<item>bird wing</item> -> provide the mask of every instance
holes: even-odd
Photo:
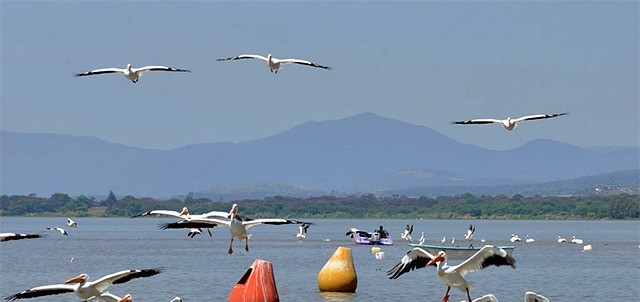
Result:
[[[457,271],[461,276],[463,276],[470,272],[477,271],[492,265],[498,266],[509,265],[515,268],[515,259],[504,250],[490,245],[486,245],[469,258],[457,266],[452,267],[452,269]]]
[[[290,59],[287,59],[277,60],[278,63],[283,64],[299,64],[314,67],[326,69],[331,69],[331,67],[325,66],[318,64],[305,60],[289,58]]]
[[[96,296],[92,297],[85,301],[86,302],[117,302],[121,300],[122,298],[108,292],[106,292]]]
[[[186,220],[170,223],[165,223],[160,225],[159,228],[163,230],[168,229],[178,229],[189,228],[187,229],[196,228],[212,228],[218,226],[229,226],[230,222],[225,220],[210,218],[202,218],[200,219],[196,219]]]
[[[143,73],[147,71],[161,71],[182,72],[191,72],[190,70],[174,68],[175,67],[159,66],[143,66],[145,67],[137,68],[132,68],[132,71],[135,72],[139,73]]]
[[[454,120],[453,124],[485,124],[496,123],[500,123],[503,121],[496,119],[471,119],[473,120],[455,121]]]
[[[552,118],[568,114],[569,113],[560,113],[556,114],[541,114],[524,116],[513,120],[513,122],[520,122],[528,120],[532,120],[543,119]]]
[[[163,271],[159,268],[153,269],[138,269],[126,270],[110,274],[103,277],[95,281],[89,282],[89,286],[93,286],[100,292],[102,292],[112,284],[118,284],[125,283],[133,279],[137,278],[150,277],[158,274]]]
[[[277,225],[290,224],[300,224],[304,223],[299,221],[286,219],[272,218],[268,218],[266,219],[254,219],[242,221],[243,226],[248,229],[249,228],[256,225],[261,224]]]
[[[237,60],[242,59],[258,59],[263,61],[268,62],[268,59],[265,57],[260,55],[250,54],[241,54],[241,55],[225,58],[217,59],[217,61]]]
[[[57,284],[53,285],[48,285],[35,287],[9,296],[4,299],[12,302],[18,299],[23,299],[39,297],[51,295],[63,294],[64,293],[74,292],[75,285],[65,284]]]
[[[206,218],[211,217],[219,217],[228,218],[229,216],[229,212],[219,211],[211,211],[201,215],[201,216]]]
[[[140,217],[150,215],[160,215],[171,216],[180,218],[184,218],[184,217],[180,215],[180,212],[168,210],[154,210],[146,212],[139,214],[132,216],[132,218]]]
[[[109,73],[124,73],[125,70],[124,69],[116,68],[106,68],[102,69],[98,69],[82,73],[75,73],[76,78],[77,77],[93,75]]]
[[[39,238],[42,236],[38,234],[26,234],[6,233],[0,233],[0,241],[8,241],[13,240],[28,239]]]
[[[389,279],[396,279],[401,275],[410,271],[426,267],[428,262],[436,256],[431,254],[422,248],[416,247],[407,252],[396,265],[387,271],[387,275],[390,275]],[[435,264],[431,265],[435,267]]]

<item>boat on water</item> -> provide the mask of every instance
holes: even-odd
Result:
[[[393,245],[393,241],[390,235],[385,231],[381,229],[379,230],[375,230],[371,232],[362,231],[355,228],[351,228],[346,234],[348,236],[350,235],[356,244],[369,245],[386,245],[388,246]]]
[[[467,259],[482,248],[482,246],[475,247],[471,245],[472,246],[467,247],[453,246],[433,245],[425,244],[417,244],[409,243],[408,245],[412,247],[419,247],[425,250],[434,255],[435,255],[440,251],[445,251],[449,259]],[[515,248],[515,246],[496,245],[496,247],[500,248],[506,251],[508,255],[512,255]]]

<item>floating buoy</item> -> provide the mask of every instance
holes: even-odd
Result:
[[[370,251],[373,254],[377,254],[375,253],[381,252],[381,248],[379,247],[372,247]]]
[[[384,252],[379,252],[375,253],[375,259],[380,260],[384,259]]]
[[[318,287],[321,292],[346,292],[355,293],[357,286],[357,276],[350,248],[342,247],[338,247],[334,253],[321,270],[318,276]]]
[[[585,245],[582,250],[583,252],[586,251],[591,251],[592,249],[592,245]]]
[[[229,302],[247,302],[254,301],[277,302],[279,301],[273,270],[271,263],[267,261],[256,259],[250,268],[246,272],[232,289],[229,294],[228,299]]]

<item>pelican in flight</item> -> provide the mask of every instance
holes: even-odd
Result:
[[[97,69],[82,73],[76,73],[75,76],[78,77],[109,73],[122,73],[126,78],[130,80],[134,83],[138,82],[140,77],[147,71],[158,71],[181,72],[191,72],[190,70],[180,69],[171,67],[163,66],[146,66],[139,68],[132,68],[131,64],[127,64],[126,68],[122,69],[120,68],[111,68]]]
[[[61,233],[63,235],[67,236],[68,234],[66,230],[62,228],[56,227],[47,227],[48,230],[56,231]]]
[[[168,216],[175,217],[187,220],[193,219],[197,219],[213,217],[228,217],[228,212],[218,211],[212,211],[202,214],[190,215],[189,211],[187,207],[183,207],[183,208],[180,212],[169,210],[154,210],[146,212],[132,216],[132,218],[147,216],[153,215],[154,216]],[[196,232],[192,233],[191,229],[188,234],[192,239],[198,233]],[[210,237],[213,235],[209,227],[207,231]],[[197,230],[200,228],[191,228]]]
[[[261,224],[279,225],[286,224],[303,224],[304,222],[286,219],[271,218],[265,219],[251,219],[243,217],[237,214],[238,208],[238,204],[233,204],[231,209],[228,214],[229,220],[225,220],[216,218],[208,218],[192,219],[171,223],[165,223],[160,226],[161,229],[195,228],[202,227],[208,228],[218,226],[226,226],[229,228],[231,236],[228,254],[233,254],[233,242],[234,238],[237,238],[245,240],[245,251],[249,251],[248,243],[249,235],[247,231],[250,227]]]
[[[81,299],[86,300],[94,297],[98,297],[102,295],[111,284],[119,284],[127,282],[137,278],[150,277],[158,274],[162,271],[159,269],[134,269],[132,270],[126,270],[107,275],[95,281],[87,282],[88,278],[88,274],[82,274],[67,280],[62,284],[47,285],[32,288],[12,295],[5,298],[5,300],[12,301],[19,299],[25,299],[74,292]]]
[[[70,227],[77,227],[77,223],[71,219],[69,218],[67,218],[67,226]]]
[[[282,59],[274,58],[270,53],[265,57],[260,55],[250,54],[242,54],[237,56],[219,59],[216,60],[219,61],[237,60],[244,59],[256,59],[264,61],[268,66],[272,73],[276,74],[281,67],[281,65],[288,64],[299,64],[314,67],[326,69],[331,69],[330,67],[317,64],[306,60],[290,58],[288,59]]]
[[[302,240],[306,239],[306,237],[307,231],[310,225],[310,223],[304,223],[299,226],[299,231],[298,233],[294,233],[294,235],[297,239]]]
[[[36,234],[30,234],[10,233],[0,233],[0,242],[14,240],[29,239],[40,238],[41,236],[42,235]]]
[[[476,119],[461,121],[456,121],[452,124],[460,124],[464,125],[471,124],[488,124],[495,123],[500,124],[507,130],[511,131],[516,127],[518,123],[530,120],[545,119],[552,118],[568,114],[569,113],[564,113],[550,114],[543,114],[529,115],[521,117],[514,119],[508,117],[502,120],[498,119]]]
[[[463,278],[469,272],[478,271],[492,265],[499,266],[509,265],[515,268],[515,259],[504,250],[490,245],[486,245],[469,258],[460,264],[455,266],[449,266],[447,263],[447,256],[445,252],[441,250],[438,254],[433,255],[421,248],[417,247],[412,249],[392,268],[387,273],[390,279],[395,279],[404,274],[413,270],[435,265],[437,273],[441,279],[447,286],[447,290],[442,301],[449,302],[449,294],[451,287],[455,287],[466,293],[468,302],[472,301],[469,292],[472,284]]]
[[[410,225],[408,224],[405,229],[400,235],[401,238],[409,242],[412,242],[412,236],[411,236],[413,229],[413,224]]]
[[[469,228],[468,229],[466,234],[464,234],[464,239],[470,241],[472,240],[475,230],[475,226],[470,224]]]

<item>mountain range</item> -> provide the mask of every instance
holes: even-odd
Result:
[[[5,195],[34,193],[44,195],[61,192],[73,195],[103,195],[110,192],[140,196],[169,197],[190,193],[211,194],[218,192],[233,192],[233,197],[256,198],[267,195],[312,195],[338,193],[397,191],[416,187],[487,186],[544,183],[626,170],[637,170],[640,166],[640,149],[636,147],[615,147],[583,148],[566,143],[545,139],[536,139],[514,149],[498,151],[458,142],[427,127],[414,125],[368,113],[362,113],[348,118],[318,122],[307,122],[276,135],[241,143],[222,142],[192,145],[172,150],[155,150],[126,146],[91,137],[56,134],[37,134],[0,131],[0,193]]]

